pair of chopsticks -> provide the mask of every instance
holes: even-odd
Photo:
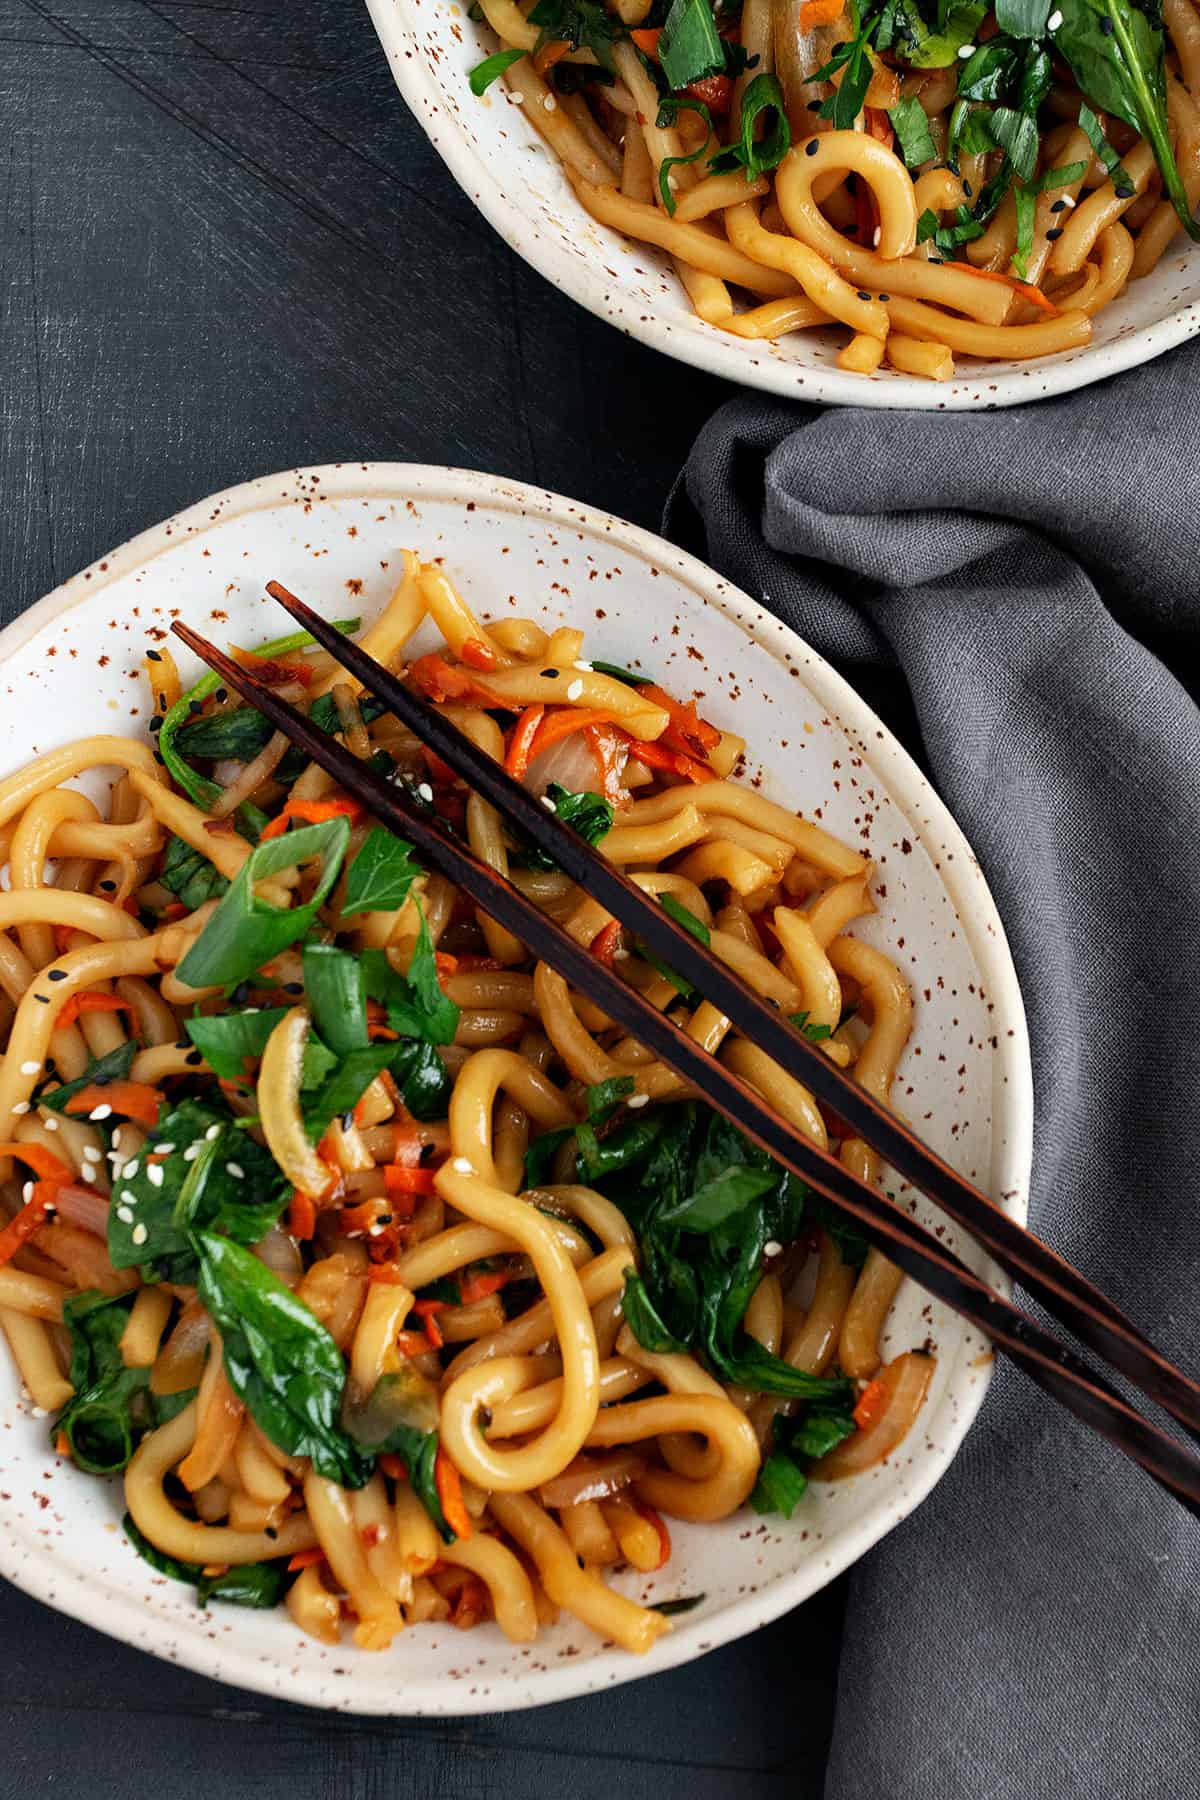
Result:
[[[739,1129],[853,1220],[864,1237],[919,1284],[979,1328],[1045,1391],[1149,1473],[1187,1509],[1200,1516],[1200,1462],[1187,1447],[1135,1410],[1086,1360],[1035,1319],[992,1289],[915,1220],[788,1124],[751,1088],[579,944],[517,889],[386,780],[212,643],[178,621],[172,629],[193,651],[381,822],[407,839],[456,886],[697,1089]],[[1200,1439],[1200,1387],[1173,1365],[1112,1301],[1035,1235],[1023,1229],[838,1067],[616,867],[565,826],[453,724],[277,582],[267,590],[370,694],[603,907],[697,988],[731,1023],[836,1112],[893,1167],[961,1226],[1055,1318],[1136,1388]]]

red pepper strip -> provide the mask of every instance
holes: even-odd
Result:
[[[415,1301],[412,1311],[422,1320],[425,1334],[431,1349],[440,1350],[444,1345],[444,1339],[437,1321],[437,1314],[446,1308],[448,1302],[432,1299]]]
[[[451,664],[439,653],[430,653],[419,658],[410,666],[409,677],[415,687],[435,702],[450,700],[465,700],[478,702],[491,709],[511,710],[509,703],[482,684],[464,667]]]
[[[727,115],[731,109],[733,90],[733,80],[727,75],[717,73],[689,83],[685,90],[689,95],[706,105],[713,116]]]
[[[459,1538],[466,1540],[470,1538],[472,1531],[471,1521],[463,1500],[459,1473],[440,1444],[435,1461],[435,1486],[446,1522]]]
[[[462,1302],[467,1305],[486,1298],[498,1292],[514,1278],[511,1271],[503,1269],[492,1271],[480,1271],[459,1279],[459,1290]]]
[[[613,723],[617,716],[609,710],[564,707],[553,709],[546,714],[538,726],[529,747],[529,763],[564,738],[590,726]]]
[[[355,824],[361,822],[365,815],[361,805],[348,797],[343,796],[332,800],[316,800],[290,799],[281,813],[264,828],[259,841],[266,841],[284,835],[291,820],[299,819],[309,824],[323,823],[341,816],[347,817]]]
[[[944,266],[961,270],[1008,286],[1015,292],[1051,316],[1058,317],[1060,309],[1038,287],[1004,271],[980,269],[965,261],[948,261]]]
[[[0,1232],[0,1267],[6,1265],[45,1223],[54,1210],[55,1202],[61,1183],[40,1180],[35,1183],[30,1199]],[[13,1151],[25,1152],[29,1146],[12,1146]]]
[[[230,646],[233,659],[253,673],[257,679],[270,686],[280,686],[295,680],[305,687],[311,684],[316,672],[312,664],[304,659],[288,659],[265,656],[253,651]]]
[[[549,69],[569,53],[572,47],[568,40],[555,40],[545,45],[534,55],[533,64],[536,72],[544,78]]]
[[[480,639],[470,638],[463,643],[460,652],[460,661],[469,668],[481,672],[485,672],[497,668],[499,659],[491,645]],[[570,46],[564,46],[564,52]]]
[[[40,1145],[15,1142],[0,1142],[0,1158],[15,1157],[21,1160],[42,1179],[59,1184],[68,1184],[74,1182],[74,1172],[67,1164]]]
[[[162,1099],[157,1090],[147,1084],[129,1080],[114,1080],[104,1084],[93,1083],[76,1093],[66,1102],[65,1111],[72,1117],[84,1116],[100,1106],[108,1106],[114,1112],[151,1128],[157,1124]]]
[[[655,60],[658,60],[658,44],[661,33],[661,28],[643,28],[630,31],[629,35],[635,46],[647,56]]]
[[[440,951],[435,953],[435,963],[436,971],[439,977],[452,975],[458,971],[458,959],[454,955]]]
[[[618,920],[613,919],[603,926],[592,941],[590,947],[591,953],[608,968],[612,968],[616,951],[620,944],[621,926]]]
[[[430,1347],[429,1342],[424,1332],[401,1330],[396,1337],[396,1345],[402,1354],[410,1358],[428,1354]]]
[[[107,992],[84,991],[72,995],[59,1010],[55,1019],[55,1029],[61,1029],[74,1024],[82,1013],[105,1012],[114,1013],[124,1010],[132,1014],[134,1010],[131,1003]]]
[[[386,1165],[384,1170],[385,1184],[389,1200],[395,1195],[409,1196],[426,1195],[434,1192],[435,1171],[431,1168],[393,1165]]]
[[[706,752],[716,747],[722,735],[713,725],[699,716],[694,702],[679,702],[655,683],[640,686],[639,697],[644,697],[670,714],[668,728],[657,741],[668,747],[681,749],[687,754],[703,759]]]
[[[408,1482],[408,1472],[407,1467],[403,1460],[396,1452],[386,1452],[377,1457],[378,1465],[381,1471],[395,1481],[400,1482]]]
[[[287,1565],[288,1572],[295,1572],[325,1562],[325,1554],[318,1544],[296,1553],[291,1557]]]
[[[660,1558],[656,1568],[662,1568],[670,1558],[672,1546],[669,1530],[660,1515],[652,1508],[640,1500],[634,1502],[638,1512],[652,1525],[658,1535],[660,1546]]]
[[[303,1240],[311,1239],[315,1232],[317,1212],[313,1199],[309,1196],[294,1190],[289,1209],[288,1229],[292,1235]]]
[[[698,784],[716,778],[714,772],[708,764],[681,752],[663,748],[656,742],[647,742],[629,738],[630,754],[649,768],[661,769]]]
[[[853,1410],[853,1419],[860,1430],[865,1431],[873,1424],[885,1407],[887,1398],[887,1389],[882,1380],[875,1378],[867,1385]]]
[[[537,704],[525,708],[511,730],[506,749],[504,766],[508,774],[518,781],[524,776],[530,760],[530,748],[545,713],[545,705]]]
[[[867,133],[890,148],[894,140],[894,134],[887,111],[881,108],[867,107],[864,111],[864,122]]]

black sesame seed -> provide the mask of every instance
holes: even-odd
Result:
[[[819,113],[823,102],[819,100],[813,100],[806,103],[807,110],[815,113]]]
[[[180,1050],[187,1050],[192,1047],[189,1039],[177,1040],[174,1047]]]
[[[884,302],[888,302],[890,299],[890,294],[881,292],[878,296],[879,301]]]
[[[48,979],[52,981],[60,981],[67,978],[67,972],[59,969],[53,969],[48,972]]]
[[[249,998],[250,992],[250,986],[246,981],[236,985],[232,998],[235,1005],[240,1006],[245,1006]]]
[[[857,297],[863,302],[869,301],[870,296],[866,291],[858,290]]]
[[[394,1216],[390,1213],[385,1213],[381,1214],[376,1214],[375,1223],[381,1226],[390,1225],[393,1221]]]
[[[273,1541],[277,1539],[278,1535],[278,1529],[267,1525],[264,1529],[264,1534]]]
[[[1099,28],[1102,34],[1106,36],[1111,36],[1115,28],[1112,18],[1107,16],[1102,16],[1099,21]]]
[[[112,892],[116,891],[116,883],[110,879],[102,879],[97,884],[98,888],[104,892]]]
[[[217,703],[223,703],[228,697],[228,693],[227,689],[223,687],[219,687],[215,693],[214,698]]]
[[[199,714],[202,710],[202,703],[197,700],[191,700],[189,704],[188,710],[190,714]]]
[[[1051,204],[1050,211],[1055,214],[1061,213],[1066,208],[1067,202],[1061,199]]]
[[[300,982],[288,982],[283,984],[283,991],[291,995],[298,995],[303,993],[303,984]]]
[[[158,733],[161,729],[163,721],[160,717],[156,716],[149,721],[149,730],[152,735]]]
[[[971,198],[973,195],[973,189],[972,185],[969,181],[964,179],[963,184],[963,189],[966,196]]]
[[[159,693],[158,701],[159,711],[164,715],[168,710],[166,692]]]
[[[199,1050],[192,1050],[185,1058],[185,1063],[189,1066],[199,1066],[203,1061],[203,1057]]]
[[[348,1131],[353,1126],[354,1120],[353,1110],[351,1109],[342,1114],[340,1123],[343,1130]]]
[[[1047,231],[1046,236],[1049,241],[1055,241],[1063,235],[1063,228],[1054,228]]]
[[[810,140],[806,146],[806,154],[811,156],[816,154],[819,146],[816,138]]]
[[[554,668],[547,668],[540,672],[542,678],[555,679],[559,677],[560,671]]]
[[[153,758],[155,762],[161,766],[165,766],[163,756],[156,749],[153,753]]]
[[[147,659],[157,663],[162,660],[161,655],[162,654],[152,649],[146,652]]]
[[[50,997],[44,994],[36,993],[34,997],[39,1003],[46,1004],[50,1004]]]
[[[103,1087],[109,1085],[114,1078],[112,1075],[102,1073],[92,1078],[91,1085]]]
[[[847,48],[847,44],[843,41],[836,44],[833,48],[832,55],[836,56],[841,54]]]

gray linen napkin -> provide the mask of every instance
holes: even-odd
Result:
[[[1022,410],[985,414],[821,411],[748,395],[724,405],[702,433],[668,507],[666,528],[801,633],[878,703],[908,691],[916,749],[980,857],[1009,934],[1030,1020],[1037,1108],[1032,1218],[1040,1232],[1118,1300],[1186,1369],[1200,1366],[1200,713],[1184,684],[1200,643],[1200,350],[1189,347],[1102,386]],[[922,1507],[854,1570],[851,1583],[826,1800],[1183,1800],[1200,1793],[1200,1525],[1005,1364],[953,1468]]]

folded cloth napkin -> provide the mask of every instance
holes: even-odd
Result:
[[[916,751],[977,852],[1008,931],[1031,1025],[1037,1107],[1031,1223],[1193,1373],[1200,1369],[1200,713],[1187,688],[1200,637],[1200,350],[1189,347],[1104,385],[1021,410],[971,414],[821,410],[748,395],[725,404],[701,434],[668,507],[666,529],[795,629],[870,695],[907,689]],[[949,1472],[922,1507],[855,1568],[851,1580],[826,1800],[1185,1800],[1200,1793],[1200,1524],[1002,1361],[981,1416]]]

